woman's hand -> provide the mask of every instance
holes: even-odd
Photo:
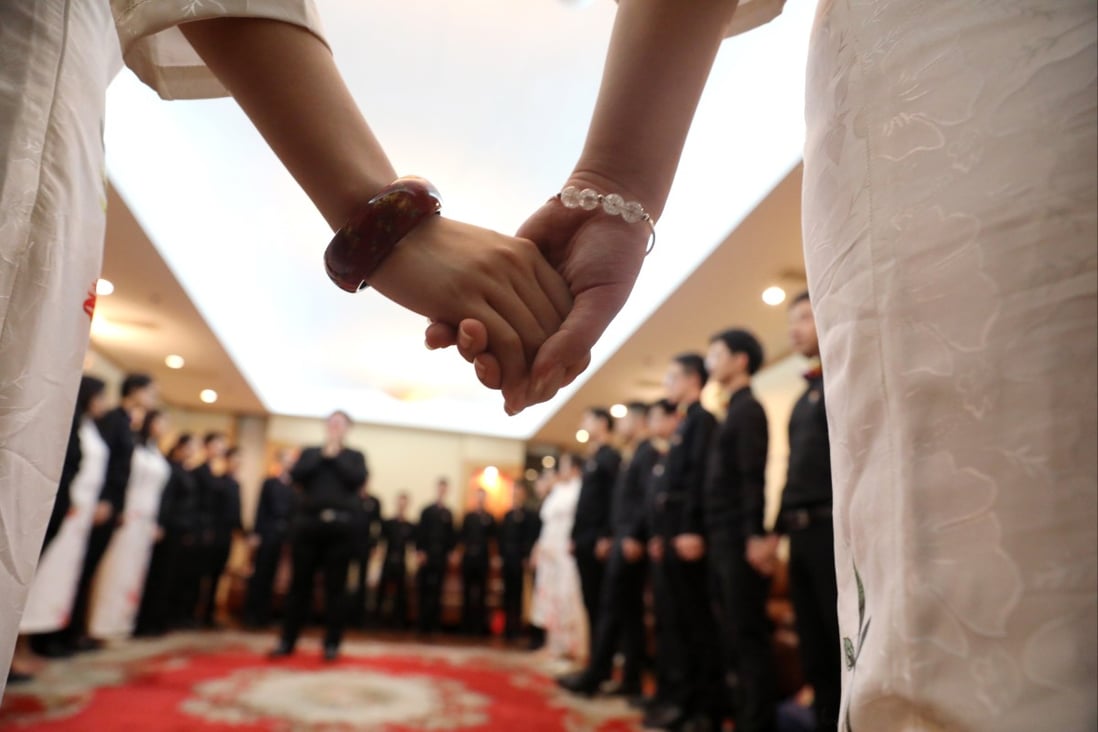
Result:
[[[370,285],[392,300],[439,323],[455,326],[465,320],[477,321],[481,326],[478,352],[491,353],[500,378],[514,394],[525,394],[530,368],[542,343],[558,330],[573,301],[567,285],[529,240],[517,239],[449,219],[437,217],[426,220],[405,237],[370,279]]]

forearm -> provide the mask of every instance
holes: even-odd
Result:
[[[736,0],[620,0],[601,86],[588,136],[573,178],[586,183],[612,185],[628,199],[639,200],[655,219],[662,212],[693,116],[728,22],[736,6]]]
[[[246,18],[221,18],[184,24],[181,30],[206,64],[228,90],[333,228],[342,227],[355,207],[397,177],[392,166],[366,122],[336,68],[331,53],[321,40],[304,28],[280,21]]]

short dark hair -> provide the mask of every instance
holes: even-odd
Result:
[[[631,401],[626,405],[629,412],[634,414],[638,414],[643,417],[647,415],[649,408],[649,404],[642,401]]]
[[[240,448],[237,446],[232,446],[227,449],[225,455],[226,458],[230,458],[235,456],[240,452]]]
[[[576,452],[570,451],[566,451],[561,453],[558,458],[557,465],[559,467],[562,460],[568,459],[573,468],[582,468],[583,460]]]
[[[144,373],[131,373],[126,376],[121,385],[121,396],[124,398],[129,396],[136,391],[147,387],[153,382],[152,377]]]
[[[745,354],[748,358],[748,373],[754,375],[761,366],[764,360],[764,352],[762,346],[756,337],[750,332],[744,329],[728,329],[711,337],[710,343],[721,341],[732,354]]]
[[[588,407],[587,412],[603,422],[608,430],[612,430],[614,425],[614,419],[609,410],[603,407]]]
[[[789,308],[791,308],[798,304],[802,302],[807,302],[811,303],[809,291],[805,290],[800,293],[790,300]]]
[[[701,387],[705,386],[708,380],[709,375],[705,365],[704,358],[700,355],[696,353],[684,353],[674,357],[673,361],[681,366],[685,374],[695,376],[698,380]]]
[[[658,410],[667,415],[674,414],[677,408],[675,404],[668,399],[664,398],[652,403],[650,406],[650,411],[654,410]]]
[[[184,432],[179,434],[176,440],[168,452],[168,459],[174,461],[178,452],[193,441],[194,437],[190,432]]]
[[[203,439],[203,444],[207,446],[211,443],[218,439],[226,439],[226,435],[222,432],[218,431],[211,431],[206,433]]]
[[[335,416],[342,416],[346,421],[349,425],[353,425],[354,421],[347,412],[341,409],[337,409],[328,415],[328,420]]]

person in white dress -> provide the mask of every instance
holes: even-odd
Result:
[[[106,412],[104,381],[85,375],[81,380],[73,429],[75,439],[67,465],[73,472],[64,494],[57,499],[61,518],[58,529],[44,550],[38,564],[19,626],[20,633],[32,635],[31,648],[43,655],[55,655],[50,645],[50,634],[63,628],[68,622],[76,592],[80,571],[100,492],[106,477],[108,449],[94,421]]]
[[[140,432],[136,437],[125,501],[119,528],[115,531],[95,578],[89,622],[89,635],[93,638],[103,640],[129,637],[133,632],[154,544],[162,538],[162,530],[157,521],[163,491],[171,475],[171,467],[157,446],[167,431],[167,417],[157,409],[145,414]]]
[[[531,623],[545,631],[544,652],[553,660],[582,661],[587,647],[587,621],[582,599],[578,570],[571,549],[571,534],[580,492],[582,463],[572,454],[561,455],[558,466],[558,478],[546,497],[540,509],[541,531],[532,551],[532,560],[535,570],[535,576],[531,612]]]

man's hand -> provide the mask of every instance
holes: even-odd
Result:
[[[322,448],[322,456],[326,458],[334,458],[338,456],[342,449],[341,443],[333,441],[327,441]]]
[[[698,534],[680,534],[674,538],[674,542],[675,550],[678,556],[685,561],[699,561],[705,554],[706,548],[704,538]]]
[[[644,555],[644,546],[638,541],[631,538],[625,538],[622,542],[622,553],[627,562],[634,563],[641,560]]]
[[[606,561],[610,554],[613,544],[612,538],[600,538],[596,543],[594,549],[594,556],[600,561]]]
[[[777,568],[777,551],[779,538],[775,533],[764,536],[754,536],[748,539],[745,552],[746,561],[761,575],[769,577],[773,575]]]
[[[417,566],[422,567],[426,564],[427,560],[427,554],[423,551],[415,551],[415,557]]]

